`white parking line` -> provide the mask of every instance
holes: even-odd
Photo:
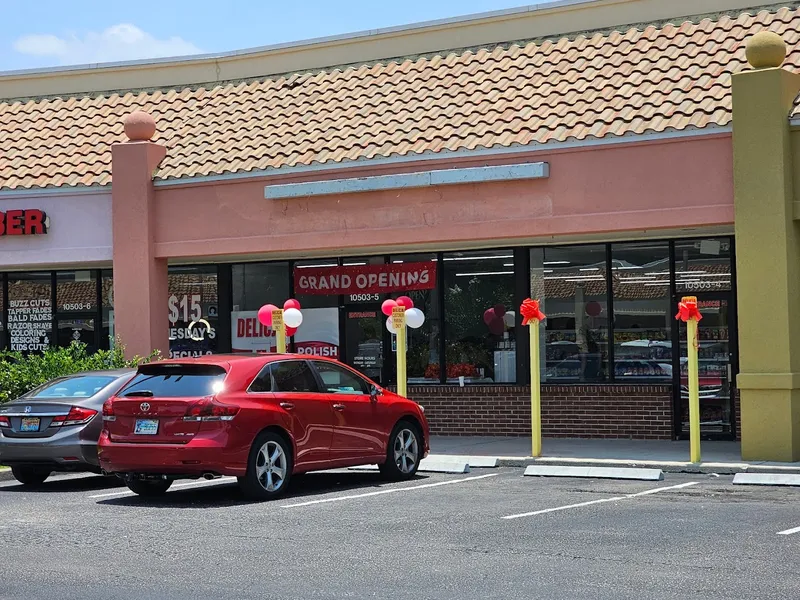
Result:
[[[584,502],[552,508],[501,517],[508,520],[560,511],[608,502],[613,502],[658,493],[663,491],[684,488],[698,484],[700,482],[690,482],[682,484],[655,488],[642,492]]]
[[[399,492],[415,491],[416,490],[479,480],[499,475],[495,473],[459,479],[451,480],[428,484],[397,488],[386,489],[373,492],[328,498],[286,505],[281,508],[295,508],[318,504],[342,501]]]
[[[180,484],[175,484],[170,487],[170,491],[175,489],[196,486],[206,486],[223,483],[230,483],[237,480],[235,477],[224,477],[219,479],[194,481]],[[136,495],[129,490],[122,490],[124,491],[113,492],[88,496],[92,499],[128,495]]]
[[[777,535],[792,535],[792,534],[800,532],[800,527],[796,527],[794,528],[782,531],[777,533]]]

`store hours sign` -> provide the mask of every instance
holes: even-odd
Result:
[[[168,305],[170,328],[170,358],[177,358],[194,357],[213,354],[216,344],[216,331],[208,316],[203,314],[202,296],[198,294],[187,294],[185,295],[171,295],[168,300]],[[216,307],[209,307],[208,312],[216,314]]]

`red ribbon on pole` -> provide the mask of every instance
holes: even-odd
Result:
[[[519,311],[523,317],[522,325],[525,326],[535,319],[540,322],[546,318],[545,314],[541,312],[538,300],[533,300],[529,298],[524,300]]]
[[[693,319],[699,322],[703,318],[698,308],[696,297],[683,297],[678,306],[679,310],[676,319],[686,322]]]

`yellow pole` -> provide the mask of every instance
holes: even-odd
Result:
[[[542,449],[541,424],[541,386],[540,355],[539,336],[540,324],[538,319],[534,319],[529,323],[530,346],[531,397],[531,419],[532,441],[532,457],[540,457]]]
[[[286,332],[282,309],[279,309],[272,312],[272,325],[274,332],[275,330],[276,338],[277,352],[281,354],[286,353]]]
[[[692,463],[701,463],[700,435],[700,415],[699,392],[698,347],[698,322],[695,318],[691,318],[686,322],[687,330],[687,342],[689,397],[690,437],[690,457]]]
[[[407,397],[407,382],[406,359],[406,325],[405,308],[401,306],[394,308],[392,312],[392,324],[396,334],[397,387],[397,392],[400,396]]]

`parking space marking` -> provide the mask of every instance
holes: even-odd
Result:
[[[204,480],[172,485],[169,489],[169,491],[176,490],[174,489],[196,486],[207,486],[222,483],[230,483],[237,480],[235,477],[224,477],[219,479],[209,480]],[[122,490],[124,491],[113,492],[88,496],[93,499],[117,496],[130,495],[136,495],[131,490]]]
[[[663,491],[679,489],[696,485],[700,482],[689,482],[671,486],[659,487],[637,493],[618,496],[579,503],[529,512],[518,514],[503,516],[502,519],[508,520],[539,515],[597,504],[624,500],[658,493]]]
[[[372,492],[327,498],[285,505],[281,508],[296,508],[325,503],[356,499],[399,492],[405,492],[473,481],[484,479],[497,476],[497,473],[490,474],[433,483],[406,487],[386,489]]]
[[[777,535],[791,535],[795,533],[799,533],[800,531],[800,527],[796,527],[794,528],[782,531],[777,533]]]

